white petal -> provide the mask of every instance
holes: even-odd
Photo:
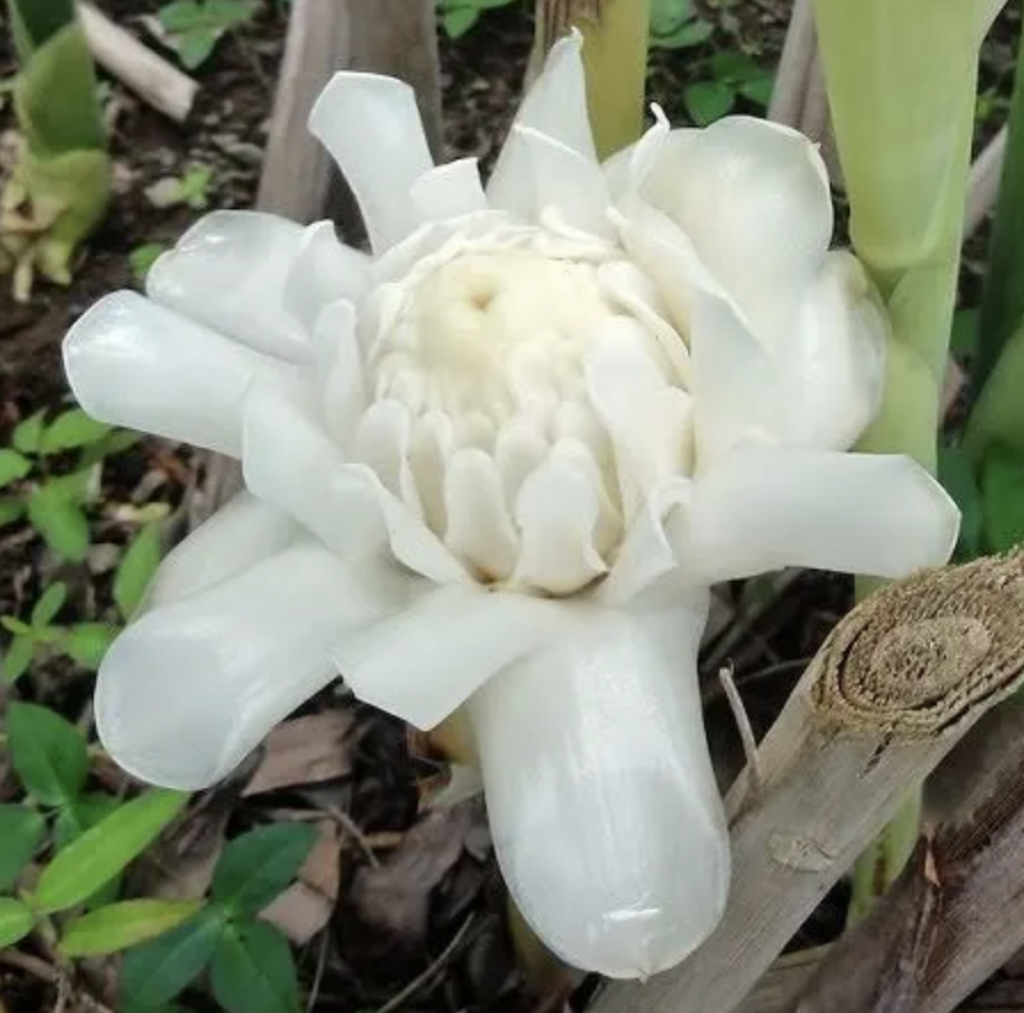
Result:
[[[244,395],[255,379],[285,382],[293,375],[293,367],[238,344],[130,291],[111,293],[91,307],[74,325],[63,342],[64,367],[77,400],[89,414],[100,420],[237,456],[241,447],[241,408]]]
[[[533,653],[496,676],[471,698],[470,713],[483,771],[489,818],[499,863],[516,905],[544,943],[573,966],[620,978],[645,977],[677,964],[708,936],[722,916],[729,882],[728,834],[706,746],[696,669],[696,653],[707,610],[702,602],[677,602],[675,608],[652,614],[581,606],[577,623],[548,649]]]
[[[409,608],[377,624],[341,639],[332,654],[355,696],[426,730],[435,726],[455,711],[477,688],[510,663],[542,647],[564,629],[571,606],[515,593],[491,592],[477,585],[465,587],[449,585],[432,591]]]
[[[778,360],[777,421],[772,422],[772,433],[786,444],[827,449],[848,449],[877,414],[883,393],[888,321],[859,262],[847,252],[837,250],[827,256],[824,269],[810,289],[785,339],[775,351]]]
[[[723,119],[703,130],[674,131],[642,191],[651,202],[674,220],[691,239],[705,264],[762,334],[772,334],[785,325],[798,297],[819,270],[832,234],[832,208],[827,172],[816,146],[797,131],[759,119],[736,116]]]
[[[630,321],[618,320],[599,337],[597,347],[586,365],[586,381],[591,401],[613,441],[620,496],[625,516],[632,517],[651,488],[661,482],[692,469],[693,400],[684,390],[670,385],[652,357],[647,337]]]
[[[170,251],[163,254],[149,270],[146,280],[146,292],[151,299],[261,352],[299,363],[309,358],[308,334],[283,301],[284,284],[304,240],[304,228],[292,222],[274,215],[254,211],[226,210],[209,213],[190,228]]]
[[[585,78],[581,56],[582,39],[578,32],[555,43],[548,55],[543,72],[525,97],[489,181],[487,193],[491,206],[526,215],[533,211],[533,190],[530,181],[529,157],[522,137],[514,128],[525,127],[543,133],[573,150],[590,162],[596,163],[596,155],[587,107]]]
[[[411,189],[411,199],[418,213],[424,222],[438,222],[488,210],[488,204],[480,177],[477,158],[463,158],[432,169],[416,180]]]
[[[324,144],[336,161],[358,201],[364,223],[374,252],[378,254],[412,233],[421,222],[410,196],[410,189],[416,180],[431,169],[434,163],[427,145],[413,89],[398,79],[367,73],[339,72],[331,79],[314,106],[309,119],[309,130]]]
[[[398,400],[386,398],[372,403],[361,418],[356,433],[354,458],[373,470],[387,489],[393,494],[417,517],[422,517],[422,509],[409,461],[409,452],[411,437],[411,422],[408,409]]]
[[[892,578],[903,577],[918,568],[946,563],[956,543],[960,512],[941,486],[909,457],[776,448],[738,447],[695,482],[688,527],[689,557],[683,564],[696,569],[709,582],[739,578],[787,566],[801,566]]]
[[[471,580],[442,542],[387,489],[369,467],[345,462],[309,410],[308,402],[291,392],[256,387],[246,400],[243,469],[246,485],[256,495],[286,511],[342,556],[349,557],[377,553],[387,544],[399,562],[433,580],[463,582]]]
[[[660,105],[652,103],[650,108],[655,120],[636,143],[618,151],[603,162],[602,167],[610,192],[616,200],[635,194],[657,163],[659,157],[671,133],[671,127],[667,117]]]
[[[679,539],[677,534],[682,508],[689,503],[692,493],[692,479],[676,478],[654,488],[626,534],[610,572],[596,593],[601,602],[608,605],[623,605],[680,567]]]
[[[322,386],[322,404],[325,424],[330,434],[343,452],[351,455],[359,419],[367,405],[362,358],[357,331],[357,314],[351,302],[340,300],[325,308],[317,320],[314,333],[314,349]]]
[[[147,592],[145,607],[151,609],[193,596],[282,551],[296,540],[300,530],[292,519],[279,510],[243,491],[237,495],[172,550],[161,563]]]
[[[601,491],[598,480],[580,466],[570,446],[574,441],[564,440],[555,446],[544,463],[528,476],[523,483],[515,503],[515,521],[521,533],[520,552],[512,582],[557,595],[568,595],[580,590],[608,569],[595,544],[596,532],[601,510]]]
[[[407,597],[407,579],[396,570],[368,563],[357,566],[345,564],[322,548],[301,544],[193,597],[148,613],[126,630],[107,654],[100,671],[95,702],[97,729],[105,748],[119,764],[136,777],[164,786],[188,790],[206,787],[228,774],[282,718],[336,676],[329,650],[340,633],[367,624],[402,607]]]
[[[514,566],[518,550],[518,539],[510,518],[498,469],[490,456],[476,447],[456,451],[448,465],[445,486],[445,512],[448,520],[445,535],[445,543],[486,581],[500,581],[508,577]]]
[[[556,208],[562,221],[571,227],[596,236],[611,236],[615,230],[607,218],[609,198],[604,178],[597,162],[580,154],[568,146],[536,130],[521,126],[514,126],[513,131],[519,135],[526,152],[529,169],[532,175],[534,200],[533,214],[538,217],[550,208]]]
[[[370,287],[370,257],[339,242],[333,222],[321,221],[308,226],[303,233],[302,241],[284,281],[282,297],[284,308],[298,320],[308,333],[312,333],[320,313],[327,305],[341,299],[357,305]]]
[[[778,377],[776,365],[755,338],[730,302],[707,291],[696,291],[692,305],[690,343],[697,469],[701,472],[711,467],[740,441],[766,439],[777,403]]]

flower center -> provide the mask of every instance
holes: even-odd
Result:
[[[386,343],[377,364],[378,390],[415,391],[425,410],[440,410],[457,420],[472,417],[477,428],[484,424],[491,431],[515,414],[526,413],[544,426],[551,411],[564,402],[583,397],[583,358],[588,345],[614,311],[602,294],[595,264],[554,259],[530,250],[515,249],[463,253],[437,266],[421,279],[407,301],[392,341]],[[401,337],[416,336],[411,344]]]
[[[652,489],[661,481],[690,468],[692,424],[689,394],[684,389],[677,359],[687,353],[652,283],[610,241],[537,227],[510,226],[481,236],[460,235],[414,265],[402,278],[375,289],[372,333],[363,333],[368,403],[356,428],[354,450],[481,581],[550,595],[572,594],[601,577],[614,562],[623,537]]]

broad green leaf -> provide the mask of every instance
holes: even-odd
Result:
[[[103,440],[82,449],[79,460],[79,468],[88,471],[93,466],[109,457],[120,454],[138,443],[144,436],[140,433],[132,430],[120,429],[114,429]]]
[[[23,870],[33,858],[45,834],[45,821],[37,811],[22,805],[9,804],[0,806],[0,892],[11,888]]]
[[[12,443],[15,449],[23,454],[34,454],[38,452],[40,443],[45,426],[45,410],[40,410],[22,421],[15,428],[12,435]]]
[[[723,116],[730,111],[735,99],[735,94],[731,86],[722,80],[698,81],[684,88],[684,104],[693,122],[699,126],[707,125]]]
[[[44,539],[53,551],[73,562],[80,562],[86,557],[90,542],[90,533],[88,521],[80,506],[52,483],[38,487],[32,494],[28,504],[29,520],[33,527]]]
[[[31,615],[31,621],[32,627],[37,629],[48,626],[63,606],[67,598],[67,588],[64,583],[58,581],[48,587],[34,605]]]
[[[115,600],[124,618],[129,620],[138,607],[160,561],[162,548],[159,523],[152,523],[143,527],[130,544],[115,574],[113,591]]]
[[[993,552],[1004,552],[1024,542],[1024,463],[1016,455],[997,444],[984,458],[981,479],[981,490],[984,514],[984,533],[986,546]]]
[[[16,635],[3,652],[3,677],[6,685],[12,685],[29,670],[34,656],[35,648],[35,639],[31,633]]]
[[[13,945],[29,934],[34,926],[34,916],[28,906],[21,901],[10,897],[0,897],[0,950]]]
[[[317,830],[309,824],[279,823],[258,828],[230,841],[221,856],[215,869],[212,884],[212,897],[234,913],[255,913],[267,905],[293,881],[317,839]]]
[[[55,806],[66,804],[79,794],[88,772],[87,746],[84,737],[73,725],[46,707],[12,700],[7,707],[6,725],[8,747],[15,770],[26,790],[44,805]]]
[[[171,900],[139,899],[131,900],[101,908],[73,920],[67,925],[60,943],[61,952],[70,957],[78,957],[110,954],[152,939],[169,931],[197,913],[203,905],[203,900]]]
[[[299,1013],[300,1005],[296,971],[288,941],[278,928],[266,922],[251,920],[228,928],[218,941],[211,968],[211,981],[215,998],[230,1013]]]
[[[128,1002],[143,1006],[153,1006],[170,1001],[207,968],[226,923],[223,912],[216,908],[208,907],[169,932],[129,951],[122,962],[121,987]]]
[[[121,806],[95,826],[89,829],[57,855],[40,876],[34,899],[35,906],[43,913],[51,913],[75,906],[88,898],[122,871],[133,860],[138,857],[181,810],[188,800],[188,794],[154,789]]]
[[[220,31],[249,20],[254,14],[259,5],[252,0],[209,0],[201,4],[195,0],[177,0],[160,8],[158,15],[161,23],[166,30],[173,33],[197,30]]]
[[[122,629],[112,624],[93,622],[76,624],[66,630],[61,641],[62,649],[77,663],[92,670],[97,670],[114,640]]]
[[[95,420],[78,407],[64,412],[45,428],[40,441],[39,452],[44,455],[85,447],[98,442],[108,436],[112,429],[110,425]]]
[[[5,487],[26,477],[32,469],[32,463],[27,458],[14,449],[0,449],[0,488]]]

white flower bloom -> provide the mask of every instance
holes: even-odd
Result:
[[[711,583],[791,564],[893,576],[947,559],[957,531],[957,512],[940,487],[908,458],[843,454],[878,407],[886,326],[860,265],[847,253],[827,251],[833,223],[827,179],[816,149],[798,133],[749,118],[727,119],[705,130],[671,131],[661,118],[636,146],[600,167],[588,127],[578,40],[559,43],[522,109],[486,192],[473,159],[433,166],[410,89],[393,79],[344,72],[328,85],[310,120],[358,195],[374,255],[340,246],[327,222],[305,228],[264,214],[220,211],[202,220],[150,272],[147,298],[124,291],[105,298],[80,320],[65,341],[66,370],[81,404],[96,417],[240,457],[248,490],[169,555],[144,612],[112,647],[98,679],[95,717],[105,746],[128,771],[157,784],[196,789],[222,778],[290,711],[341,672],[357,696],[426,729],[469,702],[499,859],[515,900],[540,936],[567,961],[617,977],[649,975],[685,957],[717,924],[728,888],[728,839],[702,728],[695,662]]]

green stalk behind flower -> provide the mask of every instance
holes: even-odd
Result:
[[[577,28],[584,36],[583,57],[587,80],[588,107],[598,155],[602,160],[636,141],[642,133],[644,120],[644,102],[649,34],[650,0],[538,0],[536,10],[536,37],[532,66],[538,70],[550,47],[571,28]]]
[[[979,45],[1004,0],[814,0],[820,46],[844,177],[851,203],[851,235],[857,252],[883,295],[892,324],[884,399],[879,416],[863,436],[858,449],[872,452],[909,454],[933,472],[936,466],[939,407],[956,292],[977,82]],[[898,876],[915,841],[920,797],[913,798],[870,853],[861,858],[855,880],[862,892],[854,897],[853,912],[859,913]],[[869,593],[873,586],[864,581],[857,593]]]
[[[35,270],[57,283],[69,283],[71,262],[81,242],[103,220],[110,197],[110,171],[94,67],[71,0],[7,0],[20,69],[14,88],[14,107],[23,142],[18,163],[0,198],[0,260],[14,271],[15,296],[26,299]]]

